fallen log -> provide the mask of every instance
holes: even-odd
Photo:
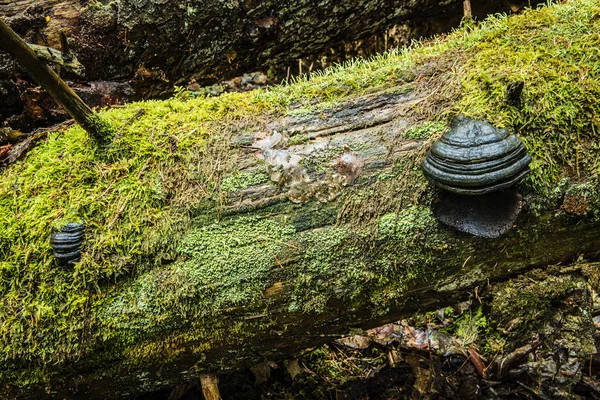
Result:
[[[111,97],[130,99],[165,97],[171,94],[175,85],[195,87],[220,81],[258,70],[280,79],[312,70],[314,66],[298,64],[300,58],[309,56],[314,59],[315,69],[319,68],[322,58],[327,66],[356,55],[373,54],[377,51],[387,50],[391,43],[385,30],[398,24],[411,24],[406,42],[416,37],[446,32],[459,25],[462,17],[462,1],[421,0],[417,2],[396,2],[385,0],[371,0],[368,5],[347,1],[304,1],[289,3],[192,1],[183,6],[180,0],[131,0],[83,2],[79,0],[1,0],[0,15],[8,19],[10,26],[29,43],[61,49],[61,33],[67,34],[74,54],[85,68],[85,77],[80,76],[83,69],[76,65],[75,74],[65,70],[65,78],[79,83],[100,81],[131,83],[134,92],[124,97],[116,90]],[[38,124],[32,124],[32,112],[27,112],[30,105],[19,97],[30,87],[20,80],[26,79],[0,52],[0,91],[8,94],[0,100],[0,119],[6,118],[13,129],[28,130],[62,121],[52,116],[36,114]],[[494,12],[511,12],[507,2],[498,0],[487,0],[474,5],[473,14],[480,18]],[[365,45],[356,53],[344,50],[347,45],[368,38],[374,50]],[[53,114],[51,106],[39,104],[46,114]],[[100,102],[90,106],[104,106]]]
[[[497,17],[475,29],[467,27],[447,38],[406,52],[351,64],[295,84],[266,91],[198,99],[180,98],[111,110],[103,115],[124,127],[119,139],[99,159],[79,127],[53,136],[0,174],[0,338],[2,345],[0,378],[4,395],[37,398],[46,393],[94,398],[123,398],[188,379],[297,355],[302,350],[334,339],[354,328],[366,328],[461,301],[488,282],[505,281],[535,268],[571,264],[578,259],[597,260],[600,256],[598,128],[600,71],[597,58],[584,56],[593,47],[599,9],[596,1],[578,0],[508,19]],[[530,174],[520,186],[525,207],[512,229],[498,239],[484,239],[464,234],[438,223],[431,210],[439,194],[424,178],[419,166],[430,144],[459,112],[486,119],[519,135],[533,158]],[[63,269],[56,264],[48,239],[53,231],[73,222],[86,222],[82,261]],[[506,101],[506,86],[517,79],[526,82],[519,108]],[[557,48],[555,30],[571,45]],[[536,69],[525,70],[531,59],[536,59]],[[146,113],[132,120],[141,107]]]

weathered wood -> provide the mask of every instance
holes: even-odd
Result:
[[[107,94],[102,101],[92,98],[84,100],[92,107],[104,107],[108,101],[119,102],[124,99],[163,97],[173,92],[173,85],[197,87],[258,70],[281,79],[311,71],[358,56],[367,56],[404,44],[415,38],[446,32],[459,25],[463,14],[462,1],[420,0],[416,2],[395,2],[387,0],[372,0],[367,3],[303,0],[292,4],[257,1],[248,2],[192,1],[183,6],[180,0],[158,1],[127,0],[82,2],[78,0],[1,0],[0,15],[8,17],[11,27],[30,43],[60,49],[60,33],[65,30],[75,54],[85,69],[85,78],[77,73],[66,74],[63,78],[79,82],[130,82],[132,89],[126,96],[118,92]],[[0,52],[0,89],[10,95],[0,100],[0,119],[6,119],[11,128],[27,131],[61,121],[50,101],[36,102],[36,112],[29,112],[31,104],[21,96],[29,78],[8,65]],[[474,3],[473,16],[480,19],[491,13],[511,11],[506,0],[487,0]],[[532,5],[541,1],[510,3],[518,11],[522,3]],[[16,76],[21,83],[16,85]]]
[[[0,18],[0,49],[9,52],[37,83],[50,93],[56,102],[62,106],[98,143],[105,144],[110,138],[110,127],[82,101],[66,84],[58,75],[47,66],[40,61],[31,47],[22,39]]]
[[[206,400],[221,400],[221,398],[218,386],[218,377],[214,374],[200,374],[200,380],[202,387],[202,392]]]

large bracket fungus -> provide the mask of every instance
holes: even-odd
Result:
[[[514,187],[529,171],[528,165],[532,161],[521,140],[516,135],[509,135],[506,129],[498,129],[486,121],[479,121],[460,115],[453,122],[448,132],[433,144],[422,164],[424,175],[433,183],[442,189],[434,207],[434,215],[443,223],[464,232],[483,237],[494,238],[506,233],[513,225],[522,207],[521,197]]]

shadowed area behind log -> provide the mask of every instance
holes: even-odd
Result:
[[[156,1],[121,0],[116,2],[96,1],[83,4],[77,0],[11,1],[1,0],[0,15],[7,17],[10,25],[30,43],[60,49],[60,32],[67,33],[73,52],[85,67],[85,78],[67,72],[65,77],[81,88],[78,93],[93,106],[104,106],[134,99],[164,97],[172,93],[174,85],[212,84],[252,71],[261,70],[269,75],[271,82],[312,72],[358,56],[368,57],[395,47],[409,45],[413,39],[446,32],[458,26],[463,16],[462,1],[455,0],[441,4],[434,0],[420,0],[416,4],[399,3],[386,0],[371,0],[368,4],[332,1],[313,4],[309,1],[300,1],[293,4],[203,2],[192,1],[182,9],[178,0]],[[6,119],[11,127],[25,131],[62,121],[66,116],[45,95],[30,84],[31,79],[12,67],[10,61],[0,55],[0,91],[5,94],[0,102],[0,119]],[[518,11],[524,4],[508,5],[505,1],[488,0],[474,4],[474,16],[482,19],[490,13]]]

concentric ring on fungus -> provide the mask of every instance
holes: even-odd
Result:
[[[528,166],[531,160],[521,140],[516,135],[509,135],[505,129],[497,129],[486,121],[478,121],[465,117],[459,117],[453,123],[449,131],[433,144],[422,165],[423,171],[426,177],[439,187],[458,194],[473,195],[479,195],[507,188],[515,184],[530,172]]]
[[[69,223],[63,227],[60,231],[56,231],[52,233],[50,241],[55,256],[59,264],[63,266],[66,266],[80,260],[81,254],[81,246],[83,242],[85,232],[85,225],[78,223]]]

